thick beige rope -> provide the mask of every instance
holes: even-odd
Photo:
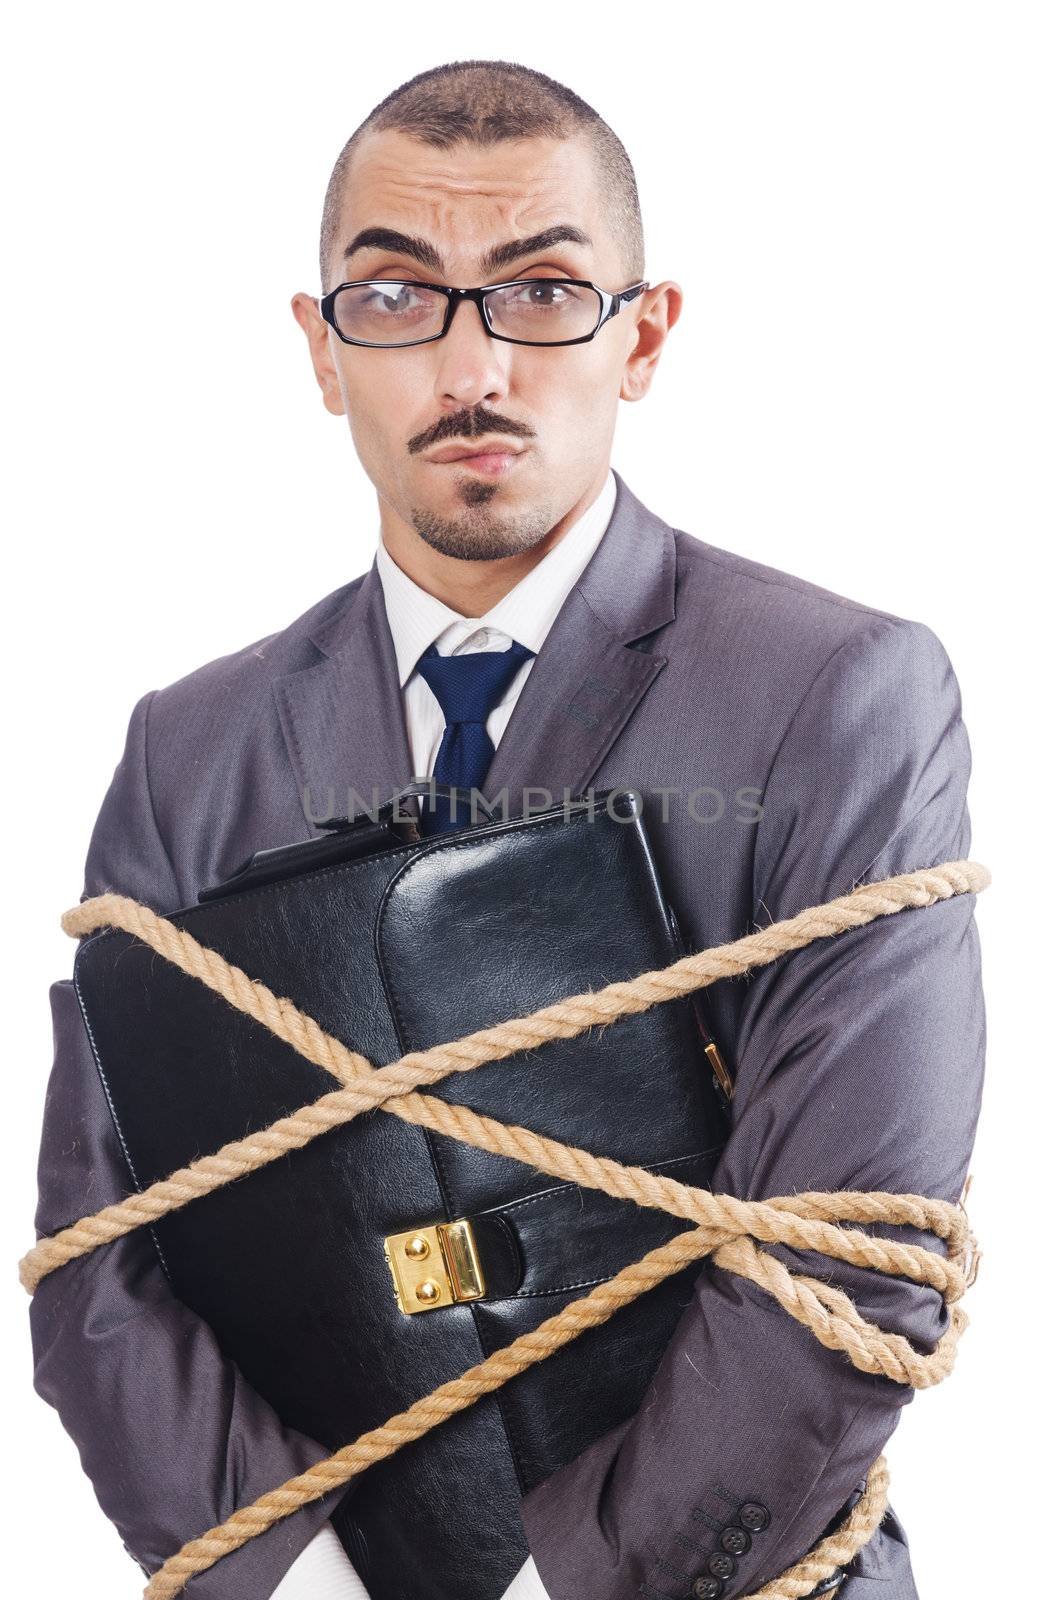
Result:
[[[748,1203],[603,1158],[414,1091],[420,1086],[558,1037],[569,1037],[754,968],[813,942],[896,912],[983,889],[991,881],[987,869],[972,861],[957,861],[872,883],[732,943],[697,952],[672,964],[422,1052],[410,1052],[378,1071],[306,1015],[171,922],[127,897],[108,894],[83,902],[62,917],[63,929],[75,938],[104,926],[122,927],[335,1076],[344,1087],[42,1241],[20,1263],[20,1278],[30,1292],[57,1267],[170,1212],[377,1106],[417,1124],[526,1163],[554,1176],[661,1209],[697,1223],[469,1371],[184,1546],[157,1571],[145,1591],[145,1600],[165,1600],[181,1591],[189,1579],[302,1506],[326,1494],[544,1358],[690,1262],[712,1254],[718,1264],[759,1284],[830,1349],[843,1350],[858,1368],[923,1388],[949,1374],[967,1317],[956,1303],[976,1274],[979,1252],[962,1206],[920,1196],[852,1191],[804,1194]],[[953,1309],[949,1328],[934,1350],[923,1356],[904,1339],[863,1320],[848,1296],[813,1278],[792,1273],[752,1240],[809,1249],[933,1285]],[[887,1472],[882,1455],[870,1471],[866,1492],[840,1528],[749,1600],[797,1600],[856,1553],[874,1532],[886,1509]],[[933,1232],[946,1243],[946,1256],[836,1226],[839,1221],[900,1223]]]

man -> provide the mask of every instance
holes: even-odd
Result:
[[[622,785],[640,791],[668,896],[692,948],[720,943],[872,880],[967,854],[969,753],[952,666],[931,630],[718,549],[656,518],[608,466],[618,401],[644,398],[682,299],[675,282],[646,286],[636,182],[621,144],[590,108],[553,79],[508,63],[466,61],[418,75],[381,103],[344,148],[327,193],[321,237],[322,298],[293,297],[327,411],[344,418],[380,502],[379,546],[371,568],[284,629],[141,698],[89,847],[85,895],[114,889],[170,912],[228,874],[252,851],[307,836],[351,794],[386,797],[415,776],[473,787],[513,808]],[[513,1555],[508,1600],[747,1595],[797,1560],[850,1506],[913,1393],[832,1353],[755,1286],[708,1264],[636,1413],[522,1498],[528,1549]],[[881,1189],[959,1199],[971,1153],[983,1074],[983,1007],[972,896],[822,942],[709,994],[714,1030],[735,1078],[732,1132],[713,1187],[753,1199],[810,1189]],[[209,1328],[172,1297],[145,1229],[46,1277],[31,1304],[36,1384],[77,1442],[100,1501],[145,1573],[193,1536],[321,1457],[320,1445],[286,1427],[220,1352]],[[57,1044],[41,1149],[38,1231],[47,1232],[124,1194],[128,1180],[69,981],[52,986]],[[370,1549],[353,1565],[329,1524],[342,1490],[275,1525],[193,1582],[189,1592],[229,1600],[372,1595]],[[936,1291],[778,1245],[780,1260],[846,1289],[866,1317],[928,1349],[948,1325]],[[892,1510],[840,1579],[845,1600],[916,1600],[904,1531]],[[744,1533],[727,1567],[716,1537],[735,1520]],[[939,1249],[934,1236],[881,1227],[880,1233]],[[424,831],[455,822],[425,802]],[[451,290],[495,289],[482,306]]]

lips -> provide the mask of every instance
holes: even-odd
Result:
[[[519,447],[505,443],[484,442],[471,446],[459,445],[455,444],[447,446],[428,459],[435,463],[448,463],[460,460],[484,458],[499,456],[514,456],[522,453]]]

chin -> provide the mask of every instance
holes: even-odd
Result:
[[[495,491],[469,500],[462,494],[457,503],[435,507],[413,506],[408,522],[426,543],[441,554],[459,560],[496,560],[523,554],[532,549],[549,533],[558,519],[551,506],[540,504],[492,506],[497,496]]]

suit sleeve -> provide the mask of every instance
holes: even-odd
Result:
[[[140,1229],[47,1275],[29,1303],[35,1389],[57,1411],[104,1511],[145,1574],[153,1571],[185,1542],[225,1520],[233,1511],[329,1454],[320,1444],[287,1427],[221,1352],[209,1326],[176,1299],[158,1261],[149,1230]],[[38,1172],[38,1238],[124,1197],[132,1188],[71,980],[51,985],[55,1054],[46,1094]],[[180,901],[176,877],[155,824],[145,760],[149,693],[133,709],[125,749],[95,825],[87,858],[84,898],[109,890],[125,893],[166,913]],[[261,1600],[272,1593],[295,1558],[325,1524],[345,1490],[339,1489],[288,1517],[190,1582],[187,1593],[196,1600]]]
[[[856,1369],[844,1352],[829,1351],[758,1286],[707,1261],[638,1411],[524,1496],[522,1508],[528,1539],[551,1600],[618,1600],[618,1596],[746,1596],[807,1553],[856,1495],[916,1390]],[[809,1190],[884,1190],[958,1201],[969,1166],[982,1094],[986,1030],[973,895],[899,913],[789,955],[747,978],[737,1032],[732,1132],[713,1179],[713,1190],[755,1200]],[[971,761],[957,683],[943,645],[923,624],[879,619],[831,655],[788,725],[766,784],[755,847],[752,921],[760,927],[870,881],[968,855],[971,829],[965,800]],[[937,1290],[778,1244],[767,1247],[792,1270],[825,1279],[851,1296],[863,1316],[927,1352],[949,1326],[949,1311]],[[941,1240],[909,1227],[878,1224],[867,1230],[943,1253]]]

